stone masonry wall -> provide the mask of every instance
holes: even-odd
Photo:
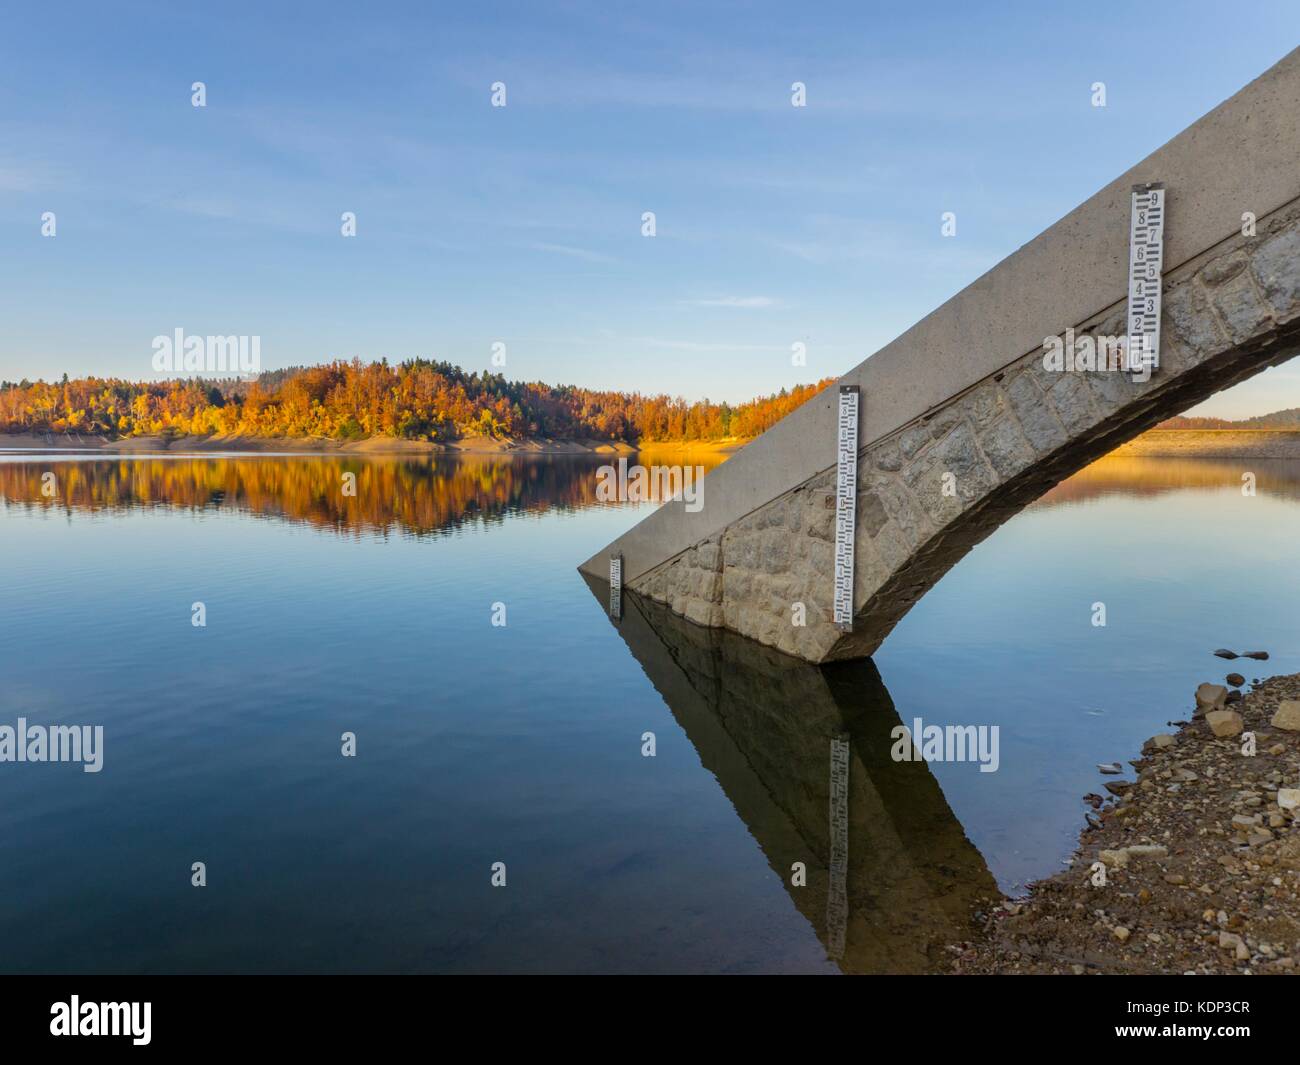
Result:
[[[1255,237],[1235,236],[1165,277],[1160,368],[1145,384],[1113,371],[1051,372],[1042,366],[1042,349],[1035,350],[897,432],[868,444],[859,455],[854,632],[841,634],[832,623],[834,515],[834,468],[828,469],[633,581],[630,586],[700,625],[722,626],[809,661],[869,656],[908,609],[978,542],[1047,489],[1120,444],[1214,393],[1300,351],[1300,200],[1259,222]],[[1076,328],[1076,335],[1119,335],[1125,330],[1126,304],[1120,303]],[[945,474],[953,474],[956,494],[944,494]],[[805,624],[797,624],[800,603]]]

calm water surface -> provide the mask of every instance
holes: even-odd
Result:
[[[1244,669],[1248,676],[1300,670],[1300,464],[1254,461],[1258,495],[1241,496],[1242,463],[1107,459],[1065,483],[981,544],[906,617],[872,662],[817,669],[684,623],[633,596],[618,627],[574,567],[636,521],[644,508],[595,502],[595,459],[8,456],[0,457],[0,723],[103,724],[103,772],[62,764],[0,764],[0,971],[917,971],[933,965],[985,895],[1052,872],[1071,851],[1098,762],[1133,758],[1142,740],[1186,712],[1194,684],[1226,671],[1212,648],[1269,649],[1273,660]],[[982,775],[975,764],[894,764],[889,729],[919,716],[927,723],[1001,726],[1000,770]],[[847,855],[829,826],[831,743],[848,740]],[[192,862],[206,862],[208,887],[190,887]],[[357,734],[357,758],[340,756],[342,732]],[[490,885],[492,863],[506,863],[507,887]],[[792,863],[806,864],[807,887],[790,886]],[[643,732],[656,735],[657,757],[641,757]],[[43,473],[56,473],[55,498],[41,496]],[[207,627],[191,625],[193,603],[206,605]],[[1107,626],[1093,627],[1093,603],[1106,603]],[[357,497],[340,492],[346,472],[356,473]],[[490,624],[499,601],[508,624]]]

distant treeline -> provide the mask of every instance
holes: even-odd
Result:
[[[472,436],[513,439],[536,438],[638,442],[710,440],[757,436],[832,382],[829,378],[734,406],[704,400],[692,403],[683,398],[508,381],[499,374],[468,372],[447,362],[414,359],[393,367],[385,360],[364,364],[358,360],[267,372],[251,380],[199,379],[140,382],[90,377],[58,382],[0,382],[0,433],[90,433],[107,437],[232,434],[269,437],[355,439],[382,437],[445,442]]]
[[[1300,430],[1300,408],[1292,408],[1273,413],[1240,420],[1230,420],[1213,417],[1200,417],[1177,416],[1160,423],[1156,429],[1213,429],[1246,430],[1253,429]]]

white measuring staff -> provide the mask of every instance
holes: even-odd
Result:
[[[610,559],[610,591],[609,614],[612,619],[617,620],[621,618],[622,566],[623,560],[621,555],[612,555]]]
[[[1130,233],[1127,344],[1127,370],[1138,373],[1148,366],[1153,372],[1159,366],[1160,325],[1165,205],[1164,183],[1133,185]]]
[[[857,467],[860,388],[856,386],[840,386],[837,426],[837,453],[833,620],[837,628],[843,631],[851,631],[853,626],[854,547],[857,487]]]

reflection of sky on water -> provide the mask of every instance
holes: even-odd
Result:
[[[402,521],[431,522],[457,487],[424,482],[426,508],[411,510],[413,495],[368,502],[393,523],[350,530],[294,459],[255,459],[284,465],[284,512],[241,510],[236,491],[213,505],[72,509],[0,504],[1,719],[105,724],[105,771],[94,775],[61,766],[0,766],[0,930],[7,969],[824,970],[825,953],[725,792],[573,568],[635,520],[628,507],[587,505],[560,473],[500,495],[503,479],[481,470],[472,492],[502,502],[496,519],[451,525],[452,535],[405,536]],[[1272,662],[1248,665],[1247,676],[1298,670],[1300,469],[1259,461],[1257,497],[1240,495],[1240,465],[1108,459],[1059,488],[978,547],[902,621],[875,659],[900,720],[1001,725],[1001,770],[989,775],[970,765],[932,765],[945,800],[1004,888],[1053,870],[1071,850],[1097,762],[1133,758],[1142,740],[1190,708],[1193,686],[1231,669],[1208,653],[1217,646],[1270,650]],[[509,862],[510,888],[493,894],[486,871],[493,860]],[[208,860],[210,889],[188,888],[189,863]],[[360,757],[343,764],[337,736],[356,730]],[[658,758],[639,757],[642,731],[658,733]],[[190,627],[190,603],[206,602],[208,628]],[[508,604],[508,627],[490,627],[492,602]],[[1106,603],[1108,626],[1090,625],[1096,601]]]

